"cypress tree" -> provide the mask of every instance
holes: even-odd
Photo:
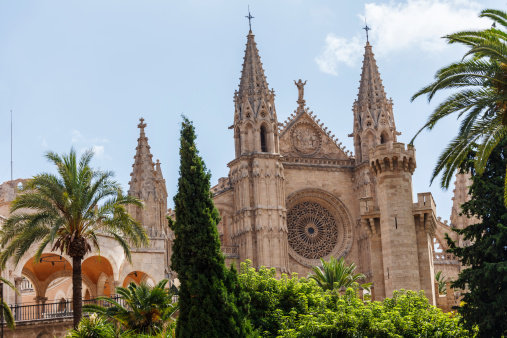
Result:
[[[236,272],[226,270],[224,257],[221,251],[217,225],[220,220],[219,214],[213,203],[210,188],[210,174],[206,169],[204,162],[198,154],[195,141],[196,137],[194,128],[191,121],[183,117],[180,140],[180,177],[178,183],[178,191],[174,199],[176,221],[169,220],[169,226],[174,231],[175,237],[171,259],[172,269],[177,272],[180,283],[179,298],[180,313],[177,322],[176,337],[241,337],[247,334],[248,323],[243,310],[239,310],[235,303],[238,298],[234,290],[228,290],[227,285],[234,285],[235,277],[230,275]]]
[[[464,229],[455,231],[472,244],[465,247],[459,247],[446,235],[450,247],[448,251],[458,257],[465,268],[451,286],[466,290],[462,306],[456,308],[461,315],[464,324],[470,331],[475,325],[479,330],[478,337],[500,337],[507,334],[507,210],[504,204],[504,186],[507,162],[507,139],[503,139],[493,151],[490,156],[485,170],[482,175],[477,175],[474,170],[473,160],[469,161],[464,169],[471,171],[473,182],[469,190],[472,199],[462,205],[463,215],[478,217],[479,222]],[[474,154],[470,154],[470,158],[475,158]]]

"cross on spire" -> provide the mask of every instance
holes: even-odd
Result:
[[[144,118],[141,117],[140,120],[140,124],[138,124],[138,128],[144,129],[147,125],[143,122],[145,121]]]
[[[244,16],[247,18],[248,18],[249,22],[249,28],[251,32],[251,19],[255,18],[252,16],[251,15],[249,9],[249,5],[248,7],[248,16]]]
[[[367,39],[367,42],[369,42],[369,36],[368,32],[372,29],[367,25],[366,20],[365,18],[365,27],[363,29],[365,30]]]

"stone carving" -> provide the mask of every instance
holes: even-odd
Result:
[[[310,188],[298,190],[290,195],[287,200],[287,219],[289,250],[289,255],[300,263],[306,266],[320,265],[320,258],[329,259],[330,255],[337,258],[347,255],[352,246],[352,222],[347,209],[339,199],[332,194],[323,190]],[[322,235],[330,238],[322,238]]]
[[[297,83],[294,79],[294,82],[298,89],[298,103],[302,101],[304,101],[304,86],[305,86],[307,81],[304,82],[304,84],[300,78],[298,82]]]
[[[316,154],[320,150],[322,142],[320,133],[311,125],[308,123],[301,123],[296,125],[292,132],[292,144],[294,149],[300,154],[304,156],[310,156]]]
[[[287,217],[288,228],[289,232],[288,237],[289,245],[300,255],[309,259],[317,259],[327,256],[334,248],[338,240],[338,232],[336,222],[333,216],[328,210],[318,203],[309,201],[305,201],[296,205],[288,212]]]

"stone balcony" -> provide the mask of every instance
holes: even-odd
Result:
[[[221,248],[222,252],[225,256],[225,258],[239,258],[239,246],[222,246]]]

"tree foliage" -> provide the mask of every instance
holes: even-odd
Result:
[[[176,312],[178,308],[177,304],[172,303],[172,294],[171,290],[165,288],[168,281],[164,279],[156,285],[152,287],[143,282],[139,285],[132,282],[126,288],[120,287],[116,287],[116,294],[121,297],[121,301],[117,299],[113,299],[109,297],[98,297],[98,299],[103,301],[109,305],[105,306],[92,304],[83,306],[84,311],[90,313],[95,312],[106,317],[110,318],[121,325],[125,329],[140,334],[150,334],[163,332],[166,327],[172,320],[171,316]]]
[[[438,290],[439,294],[447,294],[446,281],[446,276],[442,274],[442,271],[438,271],[435,275],[435,280],[438,284]]]
[[[8,304],[4,301],[3,302],[0,306],[1,307],[0,311],[3,311],[3,317],[6,324],[9,329],[14,330],[16,326],[14,318],[10,308]],[[0,282],[3,283],[13,290],[19,294],[19,292],[11,282],[4,278],[0,276]]]
[[[485,17],[491,19],[495,25],[488,29],[476,31],[463,31],[444,36],[448,43],[465,45],[468,49],[462,60],[451,64],[437,71],[434,82],[423,88],[413,96],[412,100],[422,95],[427,95],[430,102],[437,92],[447,89],[456,90],[453,94],[449,95],[442,103],[438,105],[425,124],[415,136],[412,142],[423,129],[431,130],[442,119],[453,114],[462,119],[458,133],[440,156],[433,172],[431,180],[435,179],[438,174],[443,173],[441,180],[441,186],[447,189],[456,171],[465,160],[474,145],[478,144],[474,162],[475,170],[480,174],[484,171],[486,163],[493,149],[507,134],[507,31],[507,13],[497,10],[487,9],[481,12],[480,17]],[[507,204],[507,190],[503,200]]]
[[[176,221],[169,220],[169,224],[175,235],[171,260],[173,270],[177,272],[180,283],[179,300],[180,311],[177,323],[176,333],[177,337],[241,337],[246,335],[248,331],[248,323],[244,314],[245,307],[238,307],[237,303],[241,297],[235,278],[235,271],[228,271],[225,266],[224,257],[221,251],[217,225],[220,219],[219,214],[213,203],[210,188],[210,174],[207,170],[202,159],[198,154],[195,142],[196,137],[193,124],[184,116],[181,129],[180,166],[180,177],[178,183],[178,191],[174,199]]]
[[[27,181],[21,192],[11,203],[11,215],[0,231],[0,244],[4,250],[0,255],[0,263],[3,267],[11,256],[17,265],[21,258],[33,245],[38,246],[33,260],[37,263],[48,244],[51,250],[69,255],[73,260],[72,265],[74,327],[78,325],[82,316],[82,277],[81,264],[84,256],[94,248],[99,253],[100,249],[97,236],[101,233],[111,236],[122,248],[128,260],[131,258],[130,245],[137,247],[148,244],[148,238],[143,227],[130,216],[125,207],[130,204],[143,206],[142,202],[133,196],[124,195],[118,183],[112,180],[113,172],[93,170],[90,165],[93,155],[92,151],[86,151],[78,161],[76,151],[72,148],[69,154],[61,156],[53,152],[47,152],[45,156],[56,167],[58,175],[47,173],[39,174]]]
[[[328,262],[321,258],[322,268],[316,266],[312,266],[312,270],[314,271],[314,275],[312,275],[308,278],[315,280],[319,286],[325,290],[339,289],[342,287],[348,288],[355,282],[360,279],[364,279],[365,275],[361,273],[353,274],[357,266],[353,263],[346,265],[343,256],[338,260],[331,256]]]
[[[251,267],[251,262],[242,263],[239,278],[242,288],[249,293],[251,300],[249,317],[253,327],[263,336],[268,337],[433,337],[471,337],[470,333],[459,325],[459,317],[444,313],[439,309],[429,304],[424,294],[410,291],[396,291],[392,299],[386,299],[382,302],[365,302],[357,296],[359,287],[358,283],[352,283],[343,296],[329,290],[325,291],[312,279],[298,278],[297,273],[290,276],[284,275],[279,279],[275,278],[276,270],[262,267],[259,271]]]
[[[453,253],[466,268],[460,273],[457,280],[451,286],[465,290],[462,306],[456,309],[462,315],[464,325],[469,328],[478,325],[480,337],[500,337],[507,334],[507,209],[503,203],[505,172],[507,164],[507,138],[504,138],[491,154],[482,175],[477,175],[473,162],[475,158],[473,153],[469,158],[471,159],[464,168],[471,171],[473,183],[470,187],[471,200],[462,205],[463,214],[469,217],[476,216],[479,222],[462,229],[453,229],[470,245],[463,247],[458,247],[447,235],[447,239],[450,248],[448,252]]]

